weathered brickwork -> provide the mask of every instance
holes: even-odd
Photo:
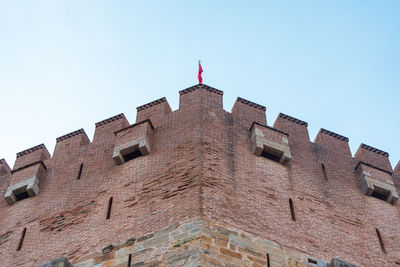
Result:
[[[98,267],[151,266],[353,266],[400,266],[400,204],[395,197],[400,191],[400,162],[393,170],[387,153],[363,143],[353,157],[348,144],[349,138],[321,128],[314,141],[310,141],[306,122],[281,113],[271,126],[267,126],[265,107],[239,97],[229,113],[222,108],[223,92],[205,85],[198,85],[180,91],[179,110],[172,111],[166,99],[162,98],[137,108],[137,122],[130,124],[123,114],[98,122],[91,142],[83,129],[59,137],[52,156],[43,144],[20,152],[12,170],[4,160],[0,160],[0,194],[4,197],[0,204],[0,266],[94,266]]]

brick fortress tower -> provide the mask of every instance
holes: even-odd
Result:
[[[272,126],[267,126],[265,107],[238,97],[230,113],[223,109],[223,91],[201,84],[180,91],[179,110],[172,111],[165,97],[138,107],[136,123],[132,124],[121,114],[97,123],[92,142],[82,129],[58,138],[52,157],[43,144],[18,153],[14,166],[10,168],[4,160],[0,160],[0,192],[4,199],[0,203],[0,266],[74,266],[79,267],[196,266],[258,266],[277,267],[400,266],[400,205],[397,200],[400,187],[400,163],[393,169],[385,152],[362,143],[353,158],[348,143],[348,138],[324,129],[320,130],[314,141],[310,141],[306,122],[280,113]]]

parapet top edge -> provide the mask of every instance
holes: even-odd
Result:
[[[386,173],[390,175],[394,174],[393,173],[393,172],[386,170],[371,164],[363,161],[357,161],[359,162],[355,165],[354,169],[356,169],[362,164],[370,167],[375,169]]]
[[[45,148],[44,144],[43,143],[36,146],[32,147],[17,153],[17,158],[18,158],[24,155],[31,153],[40,149]]]
[[[198,84],[193,86],[192,86],[180,91],[179,92],[180,95],[183,95],[198,89],[204,89],[211,92],[221,95],[223,95],[223,91],[217,89],[209,86],[205,84]]]
[[[342,141],[349,142],[349,138],[348,138],[344,136],[333,132],[325,129],[323,128],[321,128],[319,132],[322,133],[326,134],[330,136],[340,140]]]
[[[119,114],[109,118],[96,123],[95,124],[96,128],[107,124],[114,121],[124,118],[125,118],[125,115],[122,113]]]
[[[249,130],[250,132],[253,129],[254,125],[258,125],[265,128],[281,133],[287,136],[289,136],[289,134],[280,130],[274,128],[263,124],[258,122],[254,121],[251,126]]]
[[[154,127],[150,119],[146,119],[141,121],[126,127],[122,129],[118,130],[114,132],[114,135],[116,135],[120,132],[124,131],[130,128],[132,128],[139,125],[147,122],[149,123],[151,128],[154,129]]]
[[[280,112],[278,116],[282,118],[290,121],[300,125],[304,125],[304,126],[308,127],[308,123],[304,121],[300,120],[285,114],[281,113]]]
[[[64,135],[57,138],[56,137],[56,141],[57,143],[64,140],[68,139],[74,136],[78,135],[82,133],[86,133],[85,132],[82,127],[81,129],[74,131],[70,133]]]
[[[136,108],[138,112],[143,110],[159,104],[165,102],[166,102],[166,98],[164,97],[163,96],[162,98],[155,100],[146,104],[140,106]]]
[[[253,102],[240,97],[239,98],[238,96],[236,101],[247,105],[263,111],[266,111],[266,107]]]
[[[384,151],[362,143],[360,146],[362,148],[372,152],[376,153],[380,155],[382,155],[386,157],[389,157],[389,153]]]

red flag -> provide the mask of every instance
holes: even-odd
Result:
[[[202,67],[200,63],[200,62],[199,60],[199,65],[198,76],[199,84],[202,84],[202,76],[201,76],[203,71]]]

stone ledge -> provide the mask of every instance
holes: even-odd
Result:
[[[27,192],[30,197],[36,196],[38,193],[39,189],[38,184],[39,186],[39,182],[38,177],[34,176],[30,178],[13,185],[9,186],[7,190],[5,195],[5,199],[9,205],[13,204],[18,201],[17,200],[16,195]]]
[[[73,266],[68,260],[66,257],[61,257],[43,264],[38,266],[39,267],[73,267]]]
[[[125,163],[125,161],[124,156],[135,151],[139,150],[142,155],[142,156],[146,155],[150,153],[150,144],[147,138],[148,137],[141,137],[141,138],[128,142],[114,149],[113,155],[112,157],[115,163],[118,165]]]
[[[263,152],[266,152],[280,157],[278,162],[282,164],[291,159],[291,155],[288,141],[287,136],[284,132],[276,131],[273,129],[267,128],[262,125],[254,124],[253,125],[251,133],[251,138],[252,144],[251,149],[252,153],[257,156],[261,156]]]
[[[364,171],[361,175],[361,188],[364,194],[370,196],[377,192],[383,195],[387,195],[386,199],[385,201],[389,203],[394,204],[396,203],[398,199],[398,195],[395,187],[386,183],[377,180],[367,175]]]
[[[331,262],[326,266],[329,267],[359,267],[355,265],[354,265],[340,259],[336,258],[332,258]]]

